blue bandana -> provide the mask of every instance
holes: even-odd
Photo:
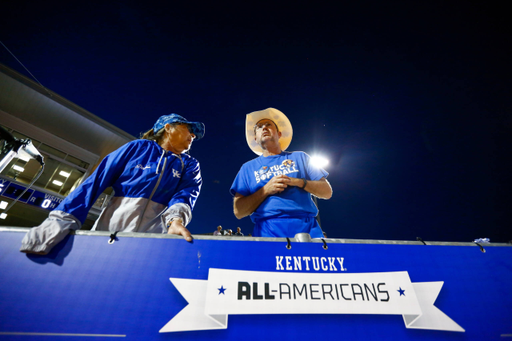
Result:
[[[204,135],[205,131],[205,127],[203,123],[199,122],[191,122],[179,115],[173,113],[173,114],[161,116],[157,121],[153,127],[153,130],[155,134],[161,129],[164,128],[165,124],[180,123],[188,124],[191,128],[192,132],[195,136],[195,140],[201,139]]]

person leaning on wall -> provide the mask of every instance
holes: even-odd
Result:
[[[176,113],[160,117],[151,129],[139,139],[126,144],[104,158],[93,173],[79,186],[64,199],[42,224],[29,230],[22,241],[21,252],[39,254],[46,254],[72,230],[80,229],[89,211],[101,193],[110,186],[114,189],[114,195],[95,223],[92,229],[97,231],[163,233],[182,235],[188,241],[192,241],[192,235],[186,227],[192,217],[192,210],[199,195],[202,182],[199,162],[186,153],[191,147],[193,141],[201,139],[204,135],[205,129],[204,124],[199,122],[191,122]]]

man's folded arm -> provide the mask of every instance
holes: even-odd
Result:
[[[289,176],[283,175],[279,175],[274,177],[267,183],[256,192],[247,196],[244,196],[237,192],[235,193],[234,202],[234,213],[237,218],[241,219],[253,213],[258,207],[269,195],[273,195],[279,193],[283,191],[288,187],[290,180]]]
[[[317,197],[323,199],[330,199],[332,196],[332,189],[329,182],[323,177],[319,180],[314,181],[312,180],[308,180],[304,190]],[[302,188],[304,185],[304,180],[299,178],[290,178],[289,186],[294,186]]]
[[[244,196],[239,193],[236,193],[234,199],[234,213],[237,218],[241,219],[253,213],[257,208],[265,199],[268,195],[265,195],[264,186],[261,189],[254,193],[248,196]]]

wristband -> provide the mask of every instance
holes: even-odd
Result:
[[[302,187],[301,188],[301,189],[305,189],[305,188],[307,184],[307,180],[304,178],[302,179],[304,183]]]
[[[169,221],[168,223],[169,227],[171,225],[173,221],[177,220],[181,220],[180,221],[183,225],[183,219],[180,217],[174,216],[176,217],[172,217]]]

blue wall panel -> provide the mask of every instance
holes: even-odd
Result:
[[[292,249],[286,249],[286,242],[268,242],[197,239],[191,244],[181,239],[120,237],[115,243],[109,245],[107,236],[70,235],[47,256],[26,255],[18,252],[23,232],[0,232],[0,340],[53,340],[56,334],[61,334],[57,340],[98,339],[111,340],[113,336],[131,340],[238,340],[242,337],[249,340],[284,340],[333,339],[356,340],[502,340],[512,336],[512,247],[486,247],[486,253],[481,253],[478,247],[460,246],[369,244],[330,244],[326,251],[320,243],[292,243]],[[211,269],[225,269],[275,273],[280,272],[285,279],[288,272],[276,269],[276,256],[343,257],[346,271],[336,271],[338,275],[353,274],[399,272],[407,271],[411,282],[445,282],[434,305],[465,330],[461,332],[407,328],[401,315],[373,314],[259,314],[229,315],[226,329],[159,333],[159,331],[187,305],[187,301],[171,282],[170,278],[207,280]],[[304,269],[288,273],[309,273],[319,277],[334,271],[308,271]]]

